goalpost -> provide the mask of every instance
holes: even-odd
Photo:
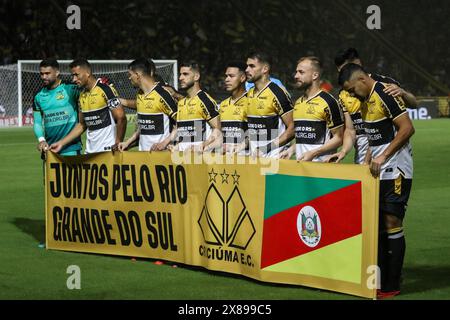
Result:
[[[17,65],[0,66],[0,127],[32,125],[32,112],[31,110],[34,96],[42,86],[42,82],[39,73],[39,64],[42,60],[18,60]],[[96,78],[103,77],[107,77],[117,90],[121,98],[133,99],[136,93],[136,89],[131,84],[128,78],[128,64],[133,60],[89,60],[93,73]],[[178,90],[178,65],[177,60],[153,60],[156,66],[156,73],[161,76],[163,80]],[[60,66],[61,78],[65,81],[71,82],[71,74],[68,66],[72,60],[58,60]],[[126,108],[127,113],[134,113],[133,111]]]

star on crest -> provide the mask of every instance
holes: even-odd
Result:
[[[233,177],[233,183],[237,185],[239,184],[239,181],[240,175],[237,174],[236,169],[234,173],[235,174],[230,175]]]
[[[215,182],[216,184],[216,176],[219,174],[213,171],[215,170],[213,169],[212,168],[211,172],[207,173],[209,174],[209,182]]]
[[[222,179],[222,185],[224,182],[228,184],[228,178],[230,175],[231,174],[227,174],[224,168],[222,175],[221,173]]]

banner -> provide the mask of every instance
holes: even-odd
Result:
[[[347,164],[329,164],[270,159],[187,153],[183,155],[166,152],[125,152],[121,153],[103,153],[73,157],[61,157],[49,152],[46,167],[46,240],[48,249],[108,254],[161,259],[247,276],[261,281],[301,285],[330,290],[371,298],[376,296],[376,268],[378,215],[378,180],[372,177],[367,166]]]

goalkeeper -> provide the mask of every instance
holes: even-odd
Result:
[[[60,78],[59,65],[56,59],[44,59],[39,66],[40,76],[44,87],[35,95],[33,102],[33,114],[34,122],[33,126],[34,132],[38,140],[38,144],[37,148],[44,158],[49,145],[65,137],[75,126],[78,122],[78,106],[79,90],[75,84],[64,83]],[[80,155],[81,151],[81,140],[79,137],[66,145],[58,153],[64,156]]]

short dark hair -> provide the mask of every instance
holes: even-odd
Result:
[[[262,51],[251,51],[247,56],[247,58],[253,59],[257,59],[258,60],[262,63],[268,64],[270,68],[272,66],[273,60],[271,56],[267,53]]]
[[[143,72],[143,74],[150,76],[154,76],[156,71],[156,67],[154,63],[151,59],[142,58],[138,58],[130,63],[127,67],[133,71],[137,71],[138,70]]]
[[[336,55],[334,61],[336,66],[338,67],[342,66],[345,62],[350,61],[352,61],[356,59],[359,59],[359,55],[357,50],[356,49],[351,47],[341,51]]]
[[[322,73],[323,67],[323,65],[321,61],[318,57],[314,56],[307,56],[300,58],[297,63],[299,63],[305,60],[309,60],[313,66],[313,67],[317,69],[319,73]]]
[[[244,62],[240,61],[231,61],[226,64],[226,68],[236,68],[240,71],[245,73],[247,66]]]
[[[338,82],[340,86],[344,86],[342,85],[347,81],[349,81],[353,74],[354,73],[358,71],[362,71],[363,73],[367,74],[363,67],[357,64],[352,63],[348,63],[340,70],[339,75]]]
[[[76,59],[70,63],[69,66],[70,69],[77,67],[81,67],[86,68],[89,70],[91,70],[91,66],[87,59]]]
[[[195,61],[185,61],[187,62],[183,62],[180,64],[180,68],[182,67],[186,67],[190,68],[195,71],[199,73],[200,73],[201,69],[200,70],[200,65]]]
[[[49,58],[42,60],[39,65],[40,68],[47,67],[51,67],[59,70],[59,64],[57,60],[53,58]]]

